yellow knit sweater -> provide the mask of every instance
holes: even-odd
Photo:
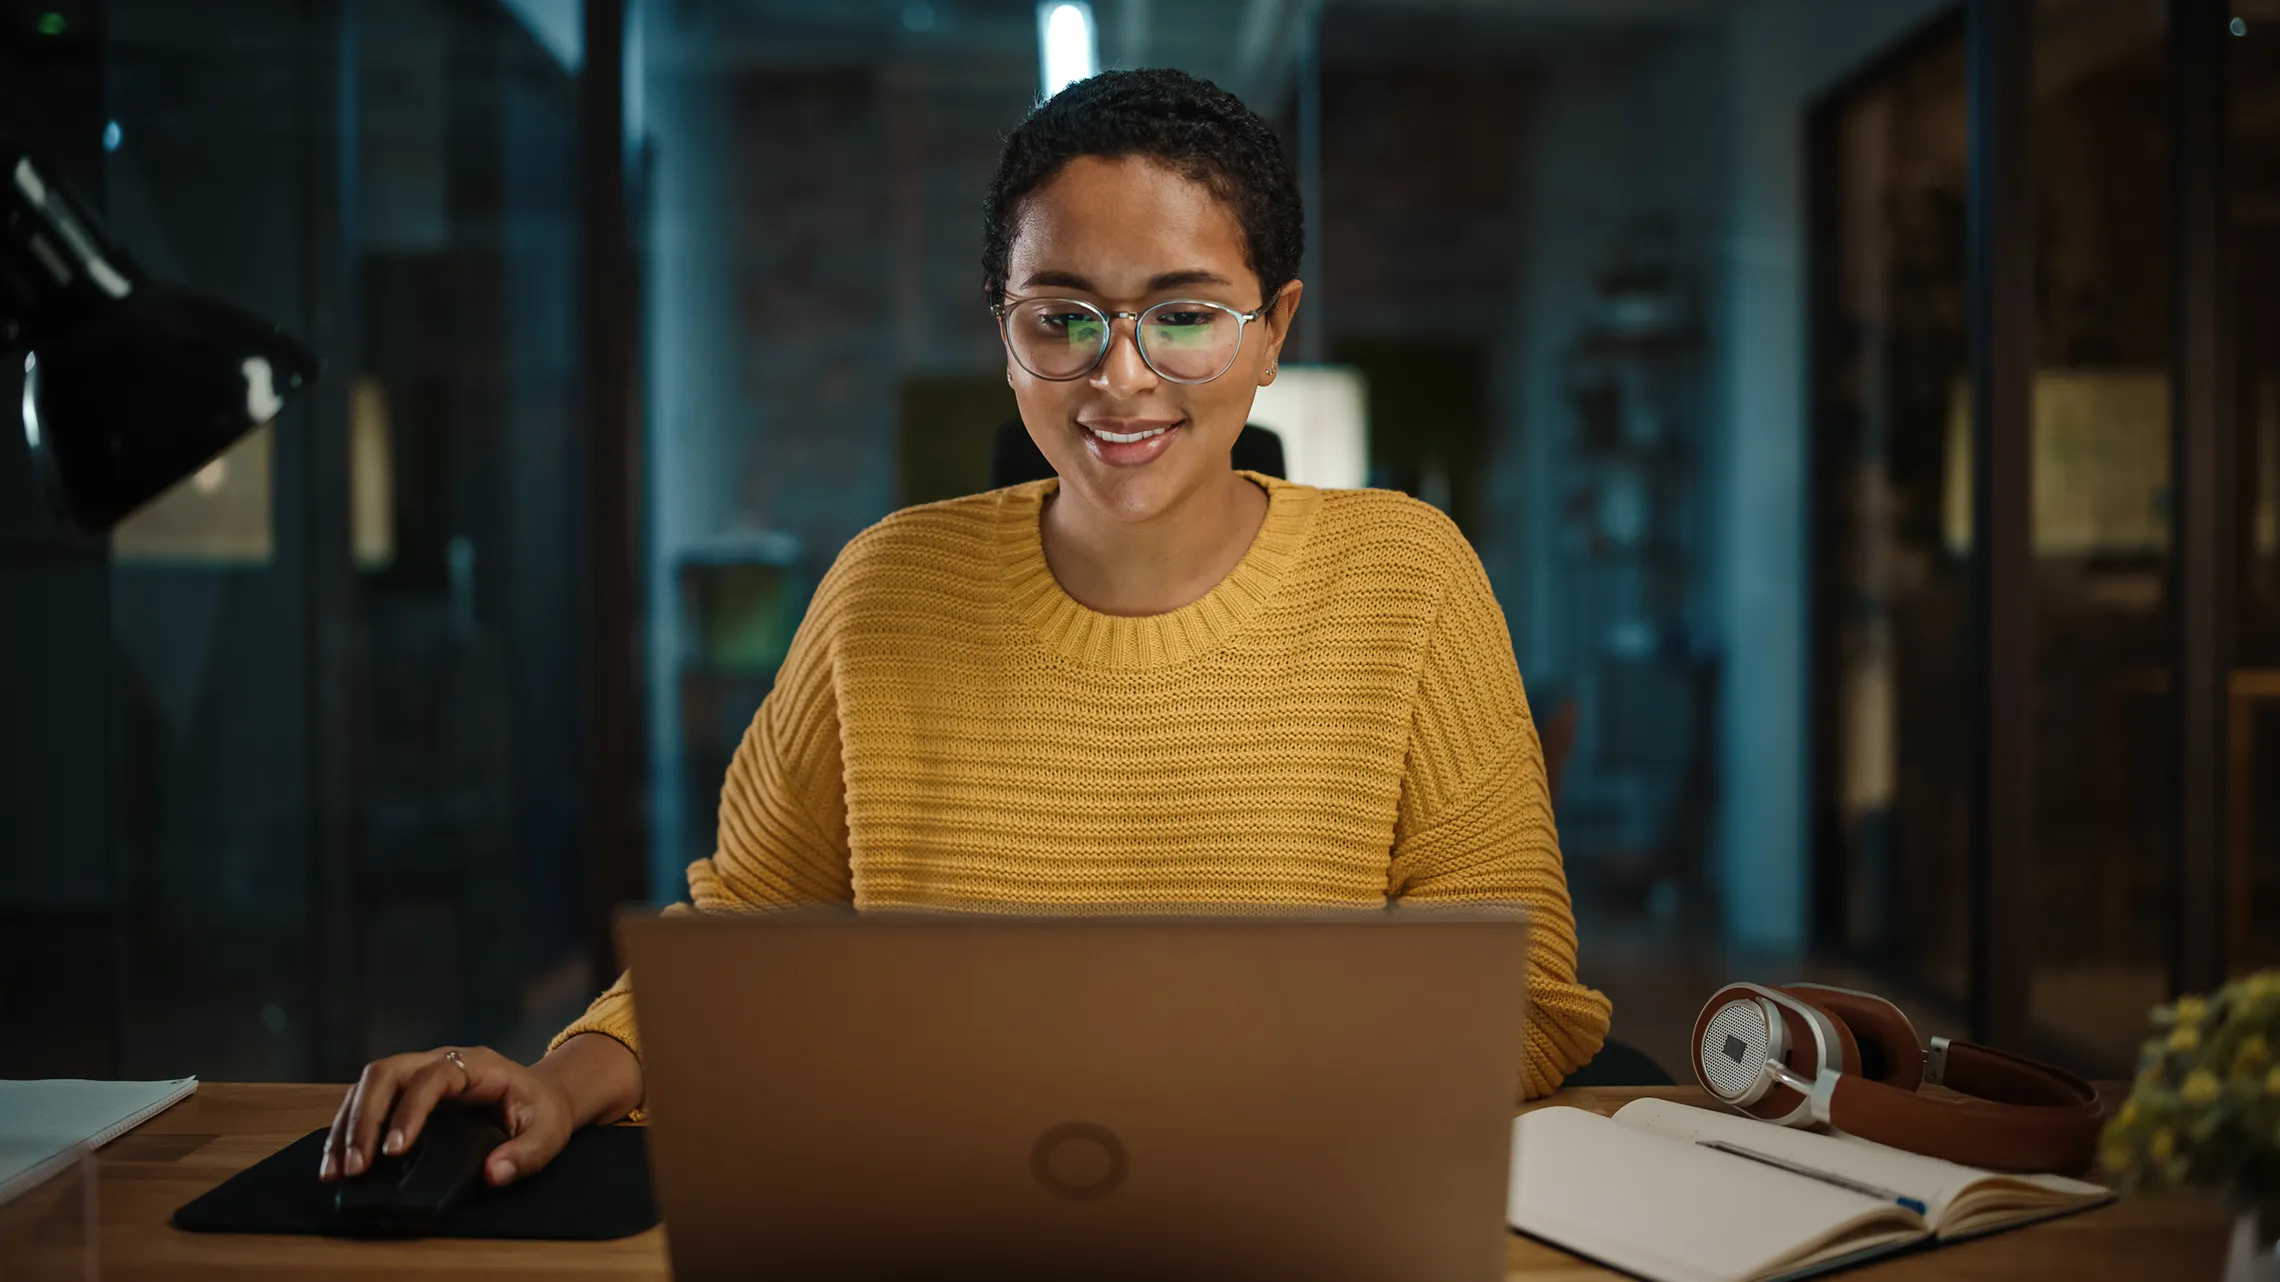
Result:
[[[727,772],[714,855],[689,867],[691,899],[700,912],[851,902],[859,908],[1084,910],[1121,905],[1346,906],[1409,903],[1522,903],[1532,917],[1524,1095],[1544,1095],[1600,1048],[1611,1004],[1576,981],[1576,934],[1537,741],[1502,614],[1472,548],[1439,511],[1394,492],[1321,490],[1245,473],[1269,492],[1269,513],[1245,558],[1203,598],[1163,616],[1119,617],[1095,613],[1063,593],[1042,554],[1038,520],[1053,479],[901,511],[851,541],[820,585],[781,671]],[[639,1051],[632,993],[624,978],[556,1039],[598,1030]]]

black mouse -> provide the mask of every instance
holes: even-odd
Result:
[[[509,1138],[490,1109],[440,1101],[406,1152],[397,1156],[378,1155],[362,1175],[339,1182],[335,1205],[350,1231],[364,1235],[400,1237],[432,1235],[448,1214],[481,1187],[484,1159]]]

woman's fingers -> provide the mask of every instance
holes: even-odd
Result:
[[[502,1185],[541,1169],[564,1149],[573,1128],[569,1102],[557,1084],[521,1065],[509,1065],[514,1070],[505,1078],[505,1088],[499,1100],[501,1119],[511,1139],[494,1149],[485,1161],[485,1177],[492,1185]]]
[[[341,1172],[341,1156],[345,1146],[354,1103],[362,1085],[361,1078],[358,1083],[352,1085],[344,1095],[328,1132],[323,1148],[320,1163],[320,1180],[329,1181],[338,1178]]]
[[[461,1062],[466,1066],[462,1074],[455,1065],[452,1070],[464,1079],[463,1088],[457,1097],[471,1103],[489,1103],[503,1098],[518,1077],[529,1072],[524,1066],[509,1059],[486,1047],[460,1049]]]
[[[392,1106],[402,1077],[410,1067],[411,1056],[397,1056],[368,1063],[348,1103],[348,1116],[343,1138],[344,1151],[340,1154],[340,1173],[352,1179],[366,1170],[376,1152],[377,1130]]]
[[[567,1141],[569,1133],[567,1118],[552,1115],[542,1107],[524,1110],[529,1122],[517,1130],[510,1121],[511,1139],[495,1148],[485,1160],[485,1178],[491,1185],[504,1185],[524,1175],[539,1170],[560,1153]],[[510,1113],[518,1111],[510,1105]]]
[[[418,1137],[434,1107],[440,1100],[466,1097],[470,1075],[438,1052],[433,1059],[412,1072],[402,1086],[378,1149],[381,1154],[394,1156],[405,1152]]]

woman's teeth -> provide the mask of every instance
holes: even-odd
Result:
[[[1169,428],[1159,428],[1132,434],[1121,434],[1093,428],[1087,428],[1103,440],[1114,443],[1132,443],[1148,439],[1166,432]]]

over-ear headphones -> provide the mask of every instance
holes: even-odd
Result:
[[[1926,1049],[1907,1017],[1892,1003],[1869,993],[1804,983],[1773,987],[1735,982],[1714,993],[1695,1022],[1691,1056],[1697,1081],[1715,1098],[1739,1111],[1776,1124],[1799,1127],[1825,1126],[1897,1148],[1997,1171],[2078,1173],[2089,1168],[2104,1114],[2094,1089],[2071,1072],[1986,1046],[1935,1037]],[[1934,1097],[1917,1090],[1923,1082],[1944,1086],[1964,1098]]]

